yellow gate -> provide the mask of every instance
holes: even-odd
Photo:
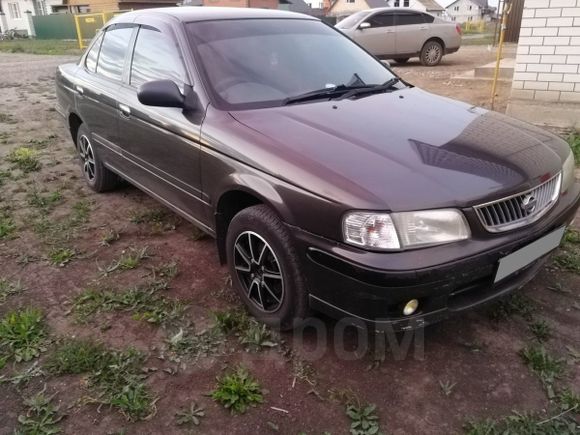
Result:
[[[87,47],[86,42],[90,41],[105,24],[108,21],[115,16],[116,16],[129,11],[127,10],[120,11],[81,14],[75,14],[74,17],[78,43],[81,50]]]

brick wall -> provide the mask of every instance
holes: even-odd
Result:
[[[526,0],[524,8],[511,95],[512,99],[532,100],[538,102],[580,103],[580,0]]]

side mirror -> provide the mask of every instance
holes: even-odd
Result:
[[[361,30],[367,29],[371,27],[371,24],[367,22],[364,22],[360,24],[358,28]]]
[[[143,104],[148,106],[167,107],[173,107],[184,108],[185,104],[185,98],[175,83],[170,80],[157,80],[144,83],[139,88],[137,94],[138,100]]]

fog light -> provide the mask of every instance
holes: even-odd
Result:
[[[406,303],[405,307],[404,305],[403,313],[406,317],[407,316],[411,315],[416,312],[417,308],[418,308],[419,302],[417,299],[413,299]]]

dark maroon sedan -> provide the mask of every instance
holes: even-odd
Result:
[[[98,34],[79,63],[59,66],[57,77],[58,111],[64,116],[81,159],[86,182],[98,193],[114,188],[120,178],[126,179],[216,238],[220,260],[229,264],[234,286],[250,312],[265,323],[287,329],[306,317],[311,308],[380,328],[388,326],[400,329],[423,326],[446,316],[496,298],[522,286],[535,275],[550,252],[557,248],[579,205],[580,185],[574,181],[574,158],[568,145],[558,137],[532,126],[477,107],[429,94],[401,80],[387,67],[343,35],[313,17],[288,12],[244,9],[184,7],[131,12],[114,18]]]

